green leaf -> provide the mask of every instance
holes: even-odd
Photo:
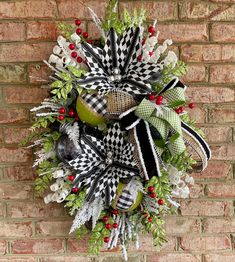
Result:
[[[65,72],[63,72],[59,74],[59,77],[67,82],[71,80],[72,80],[72,78],[70,74]]]
[[[63,83],[62,81],[58,80],[54,82],[53,82],[50,86],[54,88],[62,88],[64,84]]]

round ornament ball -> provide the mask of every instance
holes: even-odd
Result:
[[[142,201],[143,195],[143,194],[140,190],[138,193],[136,199],[132,201],[127,201],[131,204],[125,204],[128,203],[124,200],[128,197],[128,198],[132,198],[132,197],[128,189],[127,188],[127,184],[122,184],[124,183],[119,182],[116,193],[116,196],[111,205],[115,210],[119,210],[123,212],[128,212],[132,211],[138,207]],[[125,208],[122,207],[126,206],[125,207]],[[123,208],[120,208],[121,207]]]
[[[55,148],[56,154],[56,155],[62,162],[67,163],[71,160],[77,157],[78,154],[81,153],[81,149],[76,148],[74,144],[69,138],[67,135],[62,135],[57,141]]]
[[[106,121],[105,117],[101,114],[96,112],[95,110],[83,97],[79,96],[77,99],[76,104],[76,108],[79,119],[84,122],[92,126],[97,126],[105,123]]]

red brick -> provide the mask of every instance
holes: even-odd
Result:
[[[36,43],[32,44],[20,43],[13,43],[5,45],[0,46],[0,62],[5,62],[3,63],[10,62],[24,62],[37,61],[41,61],[45,59],[48,59],[49,56],[52,52],[52,48],[53,48],[55,44],[46,42],[44,43]]]
[[[211,36],[213,41],[220,42],[235,42],[235,28],[234,24],[216,23],[212,25],[211,32]]]
[[[48,235],[55,236],[67,236],[70,230],[72,223],[72,219],[68,221],[57,221],[59,220],[51,221],[41,221],[37,222],[36,227],[36,233],[37,235],[48,236]]]
[[[210,82],[213,83],[228,83],[226,84],[232,83],[230,84],[235,83],[235,65],[212,65],[210,69]]]
[[[29,128],[4,128],[3,130],[5,141],[5,143],[9,144],[18,143],[20,142],[30,134],[30,132]]]
[[[4,240],[0,240],[0,254],[3,255],[7,252],[7,242]]]
[[[30,239],[26,240],[17,240],[12,243],[12,253],[17,254],[48,254],[53,253],[51,254],[63,253],[64,251],[64,243],[62,239]]]
[[[196,200],[190,201],[188,201],[184,200],[186,201],[181,201],[181,205],[180,209],[183,216],[185,215],[204,216],[231,216],[233,213],[233,209],[232,202],[226,201],[214,201],[200,200],[194,201]]]
[[[88,28],[89,38],[93,39],[96,40],[94,39],[99,39],[101,36],[101,32],[98,30],[96,25],[94,24],[96,23],[90,22],[88,24]]]
[[[166,226],[165,224],[167,234],[175,235],[191,233],[199,233],[200,231],[201,223],[199,219],[194,219],[182,217],[175,217],[171,216],[173,217],[167,217],[165,221],[166,221]]]
[[[183,2],[180,7],[180,18],[185,19],[197,19],[217,20],[215,21],[224,20],[229,20],[233,21],[234,18],[235,6],[227,5],[225,4],[221,5],[208,3],[198,2]]]
[[[171,39],[175,42],[196,42],[198,41],[203,42],[208,40],[208,38],[207,25],[198,23],[196,24],[182,24],[178,23],[176,24],[166,24],[168,25],[159,24],[158,29],[160,31],[159,38],[160,40]]]
[[[63,206],[64,205],[49,204],[47,205],[43,202],[36,202],[36,201],[32,203],[29,202],[25,203],[22,202],[14,203],[9,204],[9,216],[15,218],[49,218],[60,217],[65,216],[65,210]]]
[[[9,64],[11,65],[0,65],[0,82],[5,84],[6,83],[25,83],[27,79],[26,70],[25,71],[26,67],[23,65],[15,65]]]
[[[177,16],[177,4],[173,2],[166,2],[146,1],[126,1],[122,3],[120,3],[120,8],[121,12],[125,9],[126,9],[131,13],[132,13],[134,9],[140,10],[139,9],[143,8],[147,10],[147,18],[153,20],[157,19],[159,21],[173,20],[178,19]]]
[[[147,261],[150,262],[201,262],[201,257],[200,255],[196,255],[185,253],[177,253],[159,254],[153,253],[152,255],[148,255],[147,257]]]
[[[233,102],[235,98],[235,93],[234,89],[230,88],[222,87],[209,87],[197,86],[193,87],[191,86],[187,89],[186,93],[188,97],[188,99],[192,101],[196,101],[198,103],[216,103]]]
[[[32,223],[30,222],[8,222],[0,221],[1,230],[0,233],[0,237],[28,237],[32,236]]]
[[[41,102],[45,99],[44,98],[48,96],[48,91],[47,89],[39,88],[18,87],[17,87],[7,87],[3,89],[3,95],[4,93],[6,103],[11,104],[36,104]]]
[[[57,256],[49,257],[42,257],[40,260],[40,262],[92,262],[93,260],[92,258],[86,257],[82,256],[84,257],[78,257],[77,255],[75,256],[68,256],[64,257],[60,256],[62,257]]]
[[[58,35],[59,35],[57,24],[55,22],[47,21],[32,21],[27,23],[27,40],[50,40],[54,41],[56,40]]]
[[[25,38],[25,27],[24,23],[16,23],[10,22],[6,22],[4,23],[0,23],[0,41],[5,41],[3,42],[10,41],[23,41]]]
[[[204,231],[204,232],[209,233],[235,233],[235,219],[233,218],[207,218],[209,219],[205,219],[203,227]]]
[[[210,114],[210,122],[213,123],[233,123],[235,120],[235,107],[230,107],[228,108],[217,108],[211,109]]]
[[[35,178],[35,174],[34,174],[31,166],[13,166],[9,167],[6,167],[4,170],[4,176],[3,176],[5,180],[20,181],[34,180]]]
[[[14,18],[18,19],[23,18],[41,18],[39,17],[46,18],[55,17],[56,13],[56,4],[54,0],[46,0],[48,1],[40,0],[35,1],[29,0],[25,0],[21,1],[13,1],[15,2],[6,1],[0,2],[0,19],[10,18]]]
[[[10,200],[17,199],[28,199],[32,198],[32,187],[29,185],[13,184],[9,184],[3,183],[1,184],[0,185],[0,198],[5,200],[10,199]]]
[[[204,237],[198,236],[185,236],[184,238],[183,236],[180,242],[180,248],[185,251],[214,251],[225,250],[230,249],[231,244],[230,243],[230,239],[226,236],[202,236]]]
[[[230,183],[212,183],[207,185],[207,193],[209,197],[220,198],[224,198],[228,197],[234,198],[235,196],[235,184],[232,182],[228,182]]]
[[[196,120],[196,123],[204,123],[206,120],[206,113],[205,109],[202,108],[198,106],[196,107],[192,110],[188,110],[189,115],[191,118]]]
[[[233,253],[229,253],[231,254],[208,254],[204,255],[205,260],[203,261],[208,262],[222,262],[220,261],[227,262],[234,262],[235,260],[235,254]]]
[[[190,193],[189,198],[199,198],[203,196],[204,196],[204,188],[202,184],[195,184],[191,186],[190,187]]]
[[[43,64],[31,64],[30,66],[29,64],[28,70],[29,80],[31,84],[47,84],[49,81],[49,77],[52,73],[52,72],[48,66]]]
[[[75,239],[71,238],[69,238],[67,244],[68,252],[73,253],[83,253],[87,252],[88,248],[88,240],[89,236],[86,236],[80,240]]]
[[[28,119],[26,110],[22,109],[0,109],[0,124],[13,123],[25,122]]]
[[[234,51],[235,45],[221,45],[217,44],[201,45],[188,44],[181,46],[181,57],[183,61],[188,62],[202,62],[200,61],[207,62],[220,61],[227,62],[231,62],[235,61],[235,56]]]
[[[213,127],[213,126],[208,127],[210,126],[201,129],[204,131],[207,142],[215,142],[219,143],[231,141],[232,137],[232,131],[230,127],[226,126],[217,126]]]
[[[183,82],[193,83],[194,82],[206,82],[208,78],[206,71],[206,70],[205,66],[201,65],[188,65],[188,70],[186,74],[181,78]]]
[[[24,162],[28,162],[31,161],[32,157],[32,151],[28,149],[20,148],[0,148],[0,162],[5,163],[16,162],[20,162],[20,163]]]
[[[141,248],[137,250],[134,242],[133,241],[130,245],[129,252],[137,253],[137,252],[141,254],[144,252],[152,252],[156,251],[156,249],[153,244],[153,240],[151,235],[149,234],[142,234],[144,235],[140,235],[140,238]],[[173,237],[167,236],[167,238],[168,242],[167,242],[161,247],[161,251],[164,252],[170,252],[175,250],[176,248],[176,241],[175,237]]]
[[[231,145],[224,145],[222,146],[213,146],[211,147],[212,151],[212,159],[219,160],[229,160],[234,161],[235,157],[235,146]]]
[[[231,165],[230,165],[227,163],[220,162],[216,162],[210,161],[207,168],[201,173],[194,173],[193,176],[194,178],[201,179],[213,179],[224,178],[228,177],[229,174],[231,170]]]
[[[99,17],[104,17],[105,15],[105,11],[106,1],[99,1],[89,0],[85,2],[84,1],[76,0],[72,1],[68,0],[57,0],[59,13],[60,18],[72,18],[87,19],[91,18],[89,11],[86,7],[91,7],[98,16]]]

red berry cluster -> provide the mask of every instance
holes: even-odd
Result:
[[[64,107],[61,107],[58,111],[58,112],[60,115],[58,116],[58,120],[61,121],[63,121],[65,117],[64,115],[67,113],[67,116],[70,117],[74,117],[77,122],[79,120],[78,117],[75,112],[73,108],[72,110],[72,108],[68,110],[68,113]]]
[[[79,35],[83,35],[81,36],[85,39],[88,39],[89,35],[86,31],[84,32],[83,33],[81,28],[77,28],[76,31],[76,33]],[[80,19],[76,19],[75,21],[75,25],[78,26],[82,25],[81,24],[81,20]],[[88,43],[92,44],[92,40],[87,40]]]
[[[105,227],[107,230],[111,230],[112,228],[117,229],[118,227],[118,223],[116,223],[116,222],[112,224],[108,223],[107,223],[109,219],[109,215],[108,217],[107,215],[103,217],[103,222],[105,223]],[[104,242],[107,243],[109,242],[109,237],[105,236],[107,237],[104,237]],[[118,211],[116,210],[112,210],[112,214],[117,215],[118,213]]]
[[[155,187],[153,186],[149,186],[147,189],[149,194],[151,198],[156,198],[157,196],[155,192],[153,191],[155,191]],[[158,199],[158,203],[159,205],[163,205],[164,204],[164,200],[162,199]]]
[[[158,105],[162,105],[163,100],[163,96],[160,95],[156,96],[154,94],[150,94],[148,97],[150,101],[154,101],[155,99],[155,103]]]
[[[183,113],[184,109],[184,108],[185,107],[181,106],[176,109],[175,110],[176,113],[179,114]]]

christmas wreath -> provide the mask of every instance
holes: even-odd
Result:
[[[75,232],[78,239],[90,231],[89,251],[96,254],[104,244],[109,249],[120,245],[127,260],[126,250],[130,241],[135,241],[138,249],[139,233],[145,231],[152,234],[155,245],[161,245],[166,241],[164,227],[164,214],[172,213],[180,206],[177,202],[177,198],[185,198],[189,196],[189,186],[194,182],[188,173],[195,171],[200,172],[204,170],[211,155],[210,150],[203,138],[203,134],[189,117],[187,109],[192,109],[196,104],[188,102],[185,96],[186,87],[178,78],[187,71],[185,64],[178,60],[174,52],[166,50],[173,41],[167,40],[159,45],[155,21],[145,32],[143,24],[145,14],[144,10],[134,11],[132,17],[126,10],[120,18],[116,11],[116,1],[110,1],[107,8],[106,17],[102,22],[90,8],[91,15],[102,37],[94,43],[86,32],[82,32],[79,19],[75,20],[76,33],[71,25],[59,24],[63,36],[58,36],[58,44],[53,48],[53,53],[45,63],[52,69],[50,88],[50,97],[45,99],[41,105],[30,110],[35,113],[35,121],[31,128],[32,132],[29,139],[38,149],[34,165],[37,169],[36,190],[40,195],[45,191],[51,191],[43,198],[46,204],[52,202],[63,203],[71,216],[75,216],[70,232]]]

